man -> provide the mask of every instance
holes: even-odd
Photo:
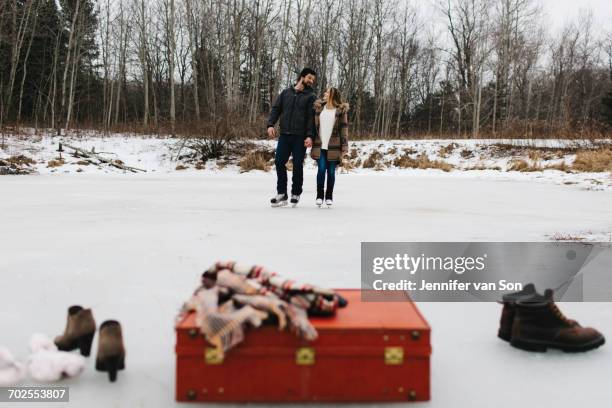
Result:
[[[291,204],[295,207],[299,201],[303,184],[303,162],[307,148],[312,146],[314,131],[314,119],[313,104],[316,99],[312,86],[316,79],[316,72],[309,68],[304,68],[301,72],[297,83],[282,91],[273,104],[267,123],[267,135],[272,139],[277,136],[275,124],[280,118],[280,135],[278,139],[275,158],[275,163],[277,175],[277,195],[270,200],[273,207],[283,206],[287,204],[287,171],[285,165],[291,154],[293,158],[293,170],[291,194]]]

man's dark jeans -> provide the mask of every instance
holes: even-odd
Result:
[[[291,134],[281,134],[278,140],[275,157],[275,163],[277,175],[277,194],[287,194],[287,171],[285,165],[291,154],[293,158],[293,171],[291,195],[301,195],[303,183],[303,163],[306,152],[306,148],[304,145],[305,137]]]

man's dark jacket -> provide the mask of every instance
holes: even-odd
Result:
[[[282,91],[273,104],[267,123],[267,127],[273,127],[280,116],[280,130],[281,134],[290,134],[299,136],[314,137],[314,117],[313,104],[316,99],[313,89],[310,87],[305,87],[303,91],[299,92],[295,90],[293,86],[291,86]]]

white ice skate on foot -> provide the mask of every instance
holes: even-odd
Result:
[[[288,198],[286,194],[278,194],[270,200],[272,208],[273,207],[279,207],[286,206],[287,204],[287,200]]]
[[[329,209],[330,208],[331,208],[333,204],[333,200],[331,199],[327,199],[326,198],[325,203]]]
[[[316,201],[317,208],[318,206],[320,209],[323,203],[323,199],[322,198],[317,198]]]
[[[292,195],[290,201],[293,208],[297,207],[297,203],[298,204],[300,199],[300,195]]]

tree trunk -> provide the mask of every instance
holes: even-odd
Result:
[[[174,28],[175,16],[175,0],[170,0],[170,18],[168,30],[169,40],[169,62],[170,60],[169,69],[170,97],[170,111],[171,131],[171,135],[175,136],[176,113],[174,76],[175,64],[175,32]]]

